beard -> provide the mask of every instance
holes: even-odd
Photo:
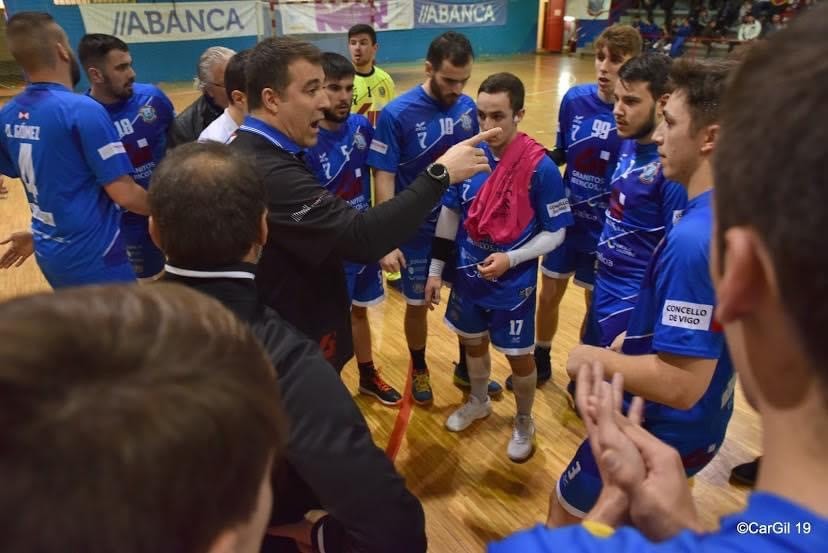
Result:
[[[457,100],[460,96],[450,95],[446,95],[435,82],[434,77],[428,82],[429,90],[438,103],[447,108],[452,106]]]
[[[134,80],[129,82],[118,90],[112,84],[112,80],[104,74],[104,84],[107,88],[108,92],[113,96],[122,100],[129,99],[133,94],[132,88],[127,88],[133,86]]]
[[[346,121],[350,115],[349,111],[342,116],[338,116],[335,112],[331,110],[325,109],[323,112],[324,119],[330,122],[337,123],[342,123]]]
[[[656,109],[654,105],[651,115],[649,119],[638,129],[629,136],[624,138],[629,139],[638,140],[647,136],[651,134],[655,128],[656,124]]]
[[[74,54],[70,54],[70,72],[71,80],[73,88],[77,86],[81,79],[81,69],[79,64]]]

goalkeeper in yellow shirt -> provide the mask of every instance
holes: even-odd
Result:
[[[374,65],[376,54],[378,47],[375,30],[369,24],[356,24],[348,30],[348,47],[352,62],[355,68],[354,91],[351,112],[364,115],[368,118],[375,127],[379,112],[395,97],[394,82],[388,73]],[[399,289],[400,273],[384,273],[390,285]],[[373,202],[373,179],[372,181],[372,204]]]

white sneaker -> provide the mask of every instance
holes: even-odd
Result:
[[[512,437],[508,443],[507,452],[508,457],[514,462],[522,462],[531,457],[534,451],[534,443],[535,427],[531,415],[517,415],[514,420]]]
[[[492,412],[491,400],[487,396],[484,402],[471,395],[469,395],[468,401],[451,415],[446,422],[446,426],[449,431],[456,432],[462,431],[468,427],[476,420],[488,417]]]

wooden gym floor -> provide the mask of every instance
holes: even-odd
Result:
[[[424,504],[431,552],[481,551],[486,543],[545,520],[549,499],[555,482],[584,437],[584,426],[567,406],[564,389],[566,374],[562,371],[568,351],[576,344],[584,311],[583,290],[570,285],[562,303],[559,329],[553,345],[554,380],[537,391],[534,412],[537,429],[537,451],[526,464],[510,463],[505,453],[514,413],[514,397],[508,392],[494,405],[494,414],[458,435],[444,430],[445,419],[461,402],[464,394],[452,384],[452,362],[457,360],[457,338],[442,323],[444,304],[430,315],[427,353],[435,399],[431,408],[415,407],[395,465]],[[489,74],[501,71],[515,72],[527,86],[526,115],[521,129],[550,147],[554,146],[558,104],[569,86],[594,80],[593,61],[576,57],[527,55],[478,61],[465,92],[475,98],[478,85]],[[736,407],[725,444],[713,462],[693,480],[694,495],[705,523],[713,529],[719,517],[742,508],[747,490],[729,485],[727,476],[734,465],[753,459],[759,452],[761,427],[737,386]],[[404,302],[398,292],[388,289],[386,302],[369,309],[373,332],[375,361],[391,384],[402,390],[409,359],[403,329]],[[0,272],[0,299],[49,289],[31,258],[20,268]],[[9,197],[0,201],[0,236],[27,227],[30,215],[20,181],[8,180]],[[378,446],[385,448],[397,412],[357,393],[355,399],[368,420]],[[398,94],[423,81],[422,64],[386,66],[397,84]],[[164,85],[179,112],[198,96],[187,83]],[[502,383],[510,371],[504,357],[493,352],[493,377]],[[346,386],[356,394],[357,376],[355,362],[351,362],[342,373]]]

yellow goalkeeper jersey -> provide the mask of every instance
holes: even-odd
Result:
[[[351,112],[365,115],[375,127],[378,114],[394,97],[395,93],[393,80],[387,73],[378,67],[374,66],[371,72],[367,74],[356,73],[354,84],[354,94]]]

